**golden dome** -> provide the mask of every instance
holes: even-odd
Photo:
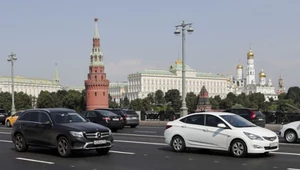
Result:
[[[247,54],[247,59],[253,59],[254,58],[254,54],[251,49],[250,49],[248,53]]]
[[[237,65],[236,69],[243,69],[243,66],[239,64],[240,65]]]
[[[175,64],[182,64],[182,61],[179,59],[178,58],[175,62]]]
[[[263,70],[263,68],[259,74],[259,78],[265,78],[266,76],[266,75]]]

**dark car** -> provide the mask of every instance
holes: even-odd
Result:
[[[6,118],[9,116],[9,112],[8,114],[4,109],[0,109],[0,123],[5,124],[5,122]]]
[[[133,128],[134,128],[139,125],[139,115],[134,111],[130,109],[116,108],[107,108],[109,109],[105,109],[113,112],[118,115],[122,116],[125,122],[125,126],[129,126]],[[97,110],[99,109],[94,109]],[[102,110],[101,108],[100,110]]]
[[[256,109],[244,108],[231,108],[233,109],[228,109],[223,112],[228,112],[236,114],[246,119],[259,126],[264,127],[266,123],[265,116],[263,113]]]
[[[17,151],[22,152],[27,151],[28,146],[35,146],[56,148],[60,156],[64,157],[68,157],[72,150],[96,150],[100,154],[107,154],[113,145],[113,139],[111,131],[107,127],[87,121],[81,116],[73,110],[62,108],[50,108],[48,109],[35,109],[25,110],[20,116],[12,128],[11,137]]]
[[[102,108],[100,109],[94,109],[97,110],[105,110],[110,111],[122,117],[123,121],[122,119],[123,125],[121,128],[122,130],[126,124],[126,115],[125,111],[123,111],[120,109],[106,108]]]
[[[110,111],[106,110],[93,110],[89,111],[86,111],[83,113],[82,114],[84,117],[85,118],[92,122],[100,124],[109,128],[114,132],[118,131],[118,130],[123,128],[124,127],[123,118],[120,116]]]

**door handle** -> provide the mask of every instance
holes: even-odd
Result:
[[[207,129],[203,129],[204,133],[205,132],[209,131]]]
[[[185,128],[187,127],[183,125],[180,127]]]

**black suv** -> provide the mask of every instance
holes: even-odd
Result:
[[[259,110],[247,108],[232,108],[224,111],[224,112],[228,112],[236,114],[246,119],[259,126],[264,127],[265,127],[266,122],[265,117],[265,115],[261,112]]]
[[[50,108],[48,109],[33,109],[25,110],[19,117],[12,128],[11,137],[17,151],[22,152],[27,151],[28,146],[36,146],[56,148],[60,156],[64,157],[68,157],[72,150],[96,150],[100,154],[107,154],[113,145],[113,139],[111,131],[107,128],[101,125],[89,122],[73,110],[64,108]]]
[[[124,121],[124,126],[131,126],[129,127],[134,128],[139,125],[139,116],[135,111],[130,109],[116,108],[108,108],[106,109],[94,109],[97,110],[108,110],[118,115],[122,116],[122,117]]]

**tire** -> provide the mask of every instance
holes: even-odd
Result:
[[[69,157],[71,153],[71,147],[69,142],[67,138],[65,137],[60,137],[57,141],[57,150],[60,156],[63,157]]]
[[[284,138],[287,143],[296,143],[298,139],[298,137],[295,131],[293,130],[287,130],[284,135]]]
[[[26,152],[28,149],[28,145],[26,143],[25,139],[23,135],[19,133],[18,132],[15,136],[15,140],[14,145],[15,143],[15,149],[19,152]]]
[[[5,124],[7,127],[11,127],[11,124],[9,120],[8,121],[7,120]]]
[[[171,142],[171,146],[174,151],[177,152],[181,152],[185,151],[186,147],[184,139],[180,136],[174,136]]]
[[[110,148],[104,148],[102,149],[96,149],[97,153],[100,155],[106,155],[110,150]]]
[[[230,147],[230,151],[233,156],[236,157],[245,157],[247,154],[247,147],[244,141],[237,139],[238,140],[234,140],[231,144]]]

